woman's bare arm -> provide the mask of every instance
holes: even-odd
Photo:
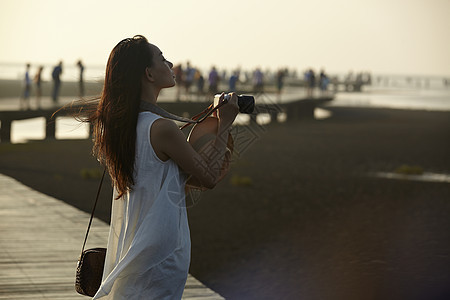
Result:
[[[173,121],[162,119],[155,121],[151,130],[151,139],[152,145],[158,157],[164,161],[170,158],[178,164],[183,171],[193,176],[206,188],[213,188],[217,183],[221,174],[221,170],[218,166],[222,165],[225,155],[229,130],[238,112],[237,97],[233,94],[229,102],[221,107],[218,114],[219,122],[218,133],[216,138],[212,144],[210,144],[207,150],[209,154],[203,157],[193,149],[193,148],[186,140],[185,136]]]

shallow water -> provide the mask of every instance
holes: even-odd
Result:
[[[13,121],[11,131],[11,143],[24,143],[30,140],[41,140],[45,138],[45,118],[35,118],[19,121]],[[89,137],[89,128],[88,124],[81,123],[70,117],[58,117],[56,120],[56,130],[55,135],[56,139],[85,139]]]
[[[369,107],[397,108],[402,109],[427,110],[439,110],[450,111],[450,88],[426,89],[417,89],[404,87],[400,88],[366,87],[363,93],[347,93],[349,92],[338,93],[330,105],[335,106]]]
[[[381,178],[391,179],[404,180],[414,181],[435,182],[443,182],[450,183],[450,174],[436,173],[424,172],[426,173],[415,175],[401,174],[397,173],[387,172],[378,172],[370,175]]]

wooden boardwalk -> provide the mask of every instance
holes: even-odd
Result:
[[[286,113],[287,120],[310,120],[314,119],[314,112],[315,108],[333,100],[333,96],[326,97],[306,98],[298,98],[289,102],[278,103],[274,100],[271,100],[269,96],[265,97],[264,94],[260,94],[262,99],[259,104],[257,98],[254,113],[250,115],[256,120],[258,114],[267,114],[271,117],[271,122],[277,122],[279,113]],[[82,106],[76,105],[54,112],[58,108],[50,106],[45,109],[27,110],[23,110],[17,109],[0,111],[0,143],[11,143],[12,122],[20,120],[24,120],[36,118],[45,118],[45,139],[55,139],[56,135],[56,117],[72,116],[74,112],[79,111]],[[176,115],[183,116],[193,116],[204,110],[210,104],[203,101],[192,102],[188,101],[179,102],[172,99],[166,102],[159,102],[160,107]]]
[[[87,299],[87,297],[77,294],[74,288],[75,271],[77,259],[80,253],[86,229],[90,215],[61,201],[36,191],[20,183],[14,179],[0,174],[0,299],[50,299],[54,300]],[[206,287],[193,277],[189,275],[182,299],[197,300],[215,300],[224,298]],[[99,247],[106,247],[108,235],[108,225],[100,220],[95,219],[92,226],[86,248]]]

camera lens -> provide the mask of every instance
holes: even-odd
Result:
[[[253,113],[255,106],[255,100],[253,96],[251,95],[239,95],[237,96],[239,111],[240,113],[251,114]],[[216,94],[214,98],[214,106],[218,105],[219,100],[221,95],[220,94]],[[231,95],[232,94],[226,94],[225,93],[224,98],[226,100],[230,99]]]
[[[240,95],[238,96],[238,100],[239,112],[242,113],[249,114],[253,113],[255,105],[255,101],[253,96],[249,95]]]

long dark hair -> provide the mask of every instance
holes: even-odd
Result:
[[[134,182],[133,178],[135,157],[136,127],[140,104],[141,80],[146,68],[152,65],[153,55],[146,38],[140,34],[130,38],[124,39],[115,46],[111,52],[107,63],[104,86],[96,108],[87,119],[93,126],[93,137],[94,143],[93,152],[99,161],[106,165],[118,193],[117,200],[133,188]]]

